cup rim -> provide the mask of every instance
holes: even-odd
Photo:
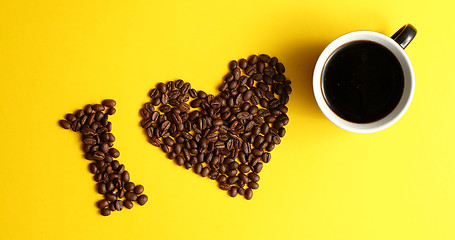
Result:
[[[412,100],[415,88],[415,77],[413,68],[410,60],[407,54],[399,44],[389,37],[380,33],[372,31],[355,31],[343,35],[337,38],[327,45],[327,46],[320,55],[316,63],[313,74],[313,91],[317,104],[323,113],[332,123],[345,130],[356,133],[371,133],[380,131],[389,127],[398,121],[402,117],[409,107]],[[333,112],[328,105],[323,95],[321,84],[321,78],[324,67],[332,53],[340,47],[348,43],[361,40],[370,41],[377,43],[390,50],[398,60],[403,70],[405,84],[402,97],[394,110],[385,117],[373,122],[367,123],[356,123],[348,121],[340,117]]]

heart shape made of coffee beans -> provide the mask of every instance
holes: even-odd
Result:
[[[230,72],[225,76],[224,81],[219,88],[220,93],[216,96],[192,89],[190,83],[179,80],[159,84],[148,93],[151,99],[140,111],[142,118],[141,123],[151,144],[162,149],[169,159],[174,159],[177,164],[188,169],[192,168],[196,174],[218,181],[219,188],[227,191],[230,196],[242,195],[248,200],[252,198],[254,189],[259,189],[259,174],[263,168],[263,164],[269,162],[271,158],[270,152],[280,143],[286,132],[284,127],[289,123],[286,104],[289,100],[289,95],[292,91],[291,82],[284,77],[285,67],[276,57],[271,57],[265,54],[251,56],[247,59],[233,60],[228,65]]]

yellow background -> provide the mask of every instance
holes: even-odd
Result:
[[[0,239],[344,239],[437,239],[455,239],[455,133],[454,120],[455,76],[454,67],[455,22],[453,1],[306,1],[211,1],[16,1],[0,0],[0,147],[1,153],[0,178],[2,193],[0,200]],[[139,124],[139,107],[148,100],[147,92],[158,82],[181,78],[192,83],[193,88],[214,92],[227,70],[227,63],[254,53],[267,53],[278,57],[286,66],[286,76],[294,82],[289,107],[290,122],[284,140],[272,153],[272,160],[261,173],[260,187],[249,202],[241,197],[231,198],[217,187],[215,182],[192,173],[168,160],[160,150],[149,144]],[[325,46],[336,37],[353,30],[374,30],[390,36],[405,23],[412,23],[419,33],[406,50],[414,66],[416,77],[416,92],[408,112],[393,126],[378,133],[363,135],[346,132],[333,125],[319,110],[312,95],[311,80],[314,63]],[[114,98],[118,101],[117,112],[111,119],[121,157],[134,182],[143,184],[150,200],[146,205],[101,217],[94,204],[100,197],[83,158],[78,134],[61,129],[56,122],[66,114],[91,103],[97,103],[106,98]]]

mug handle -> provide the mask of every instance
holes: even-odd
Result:
[[[390,37],[395,41],[404,49],[408,46],[408,44],[412,41],[415,36],[417,32],[416,28],[414,27],[410,24],[407,24],[402,27],[394,34]]]

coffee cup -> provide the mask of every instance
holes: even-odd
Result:
[[[415,90],[415,78],[413,69],[410,59],[404,50],[416,35],[416,29],[408,23],[390,37],[374,31],[359,31],[351,32],[341,36],[334,40],[323,50],[316,63],[313,75],[313,90],[316,101],[324,115],[337,126],[348,131],[358,133],[370,133],[382,130],[392,125],[402,117],[410,105]]]

